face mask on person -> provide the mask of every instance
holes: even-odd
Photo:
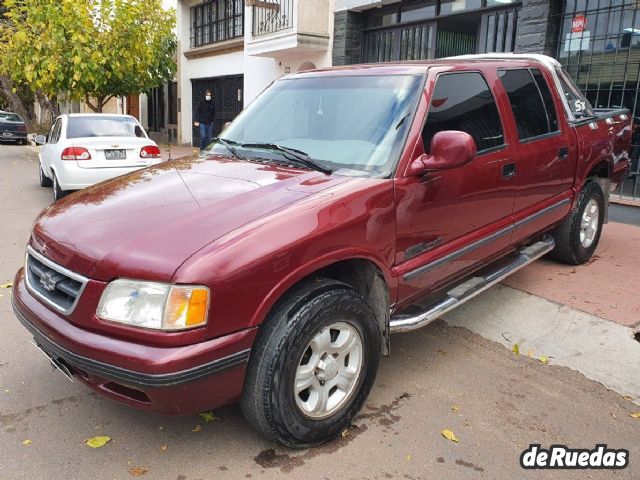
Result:
[[[205,98],[208,102],[209,101],[212,99],[211,95],[206,95]]]

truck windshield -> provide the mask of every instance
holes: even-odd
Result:
[[[422,76],[416,75],[389,75],[385,76],[351,76],[329,77],[323,76],[280,80],[254,101],[220,136],[233,143],[239,155],[246,158],[257,158],[269,161],[286,161],[286,154],[273,150],[255,148],[247,144],[273,144],[302,152],[318,163],[334,171],[342,169],[351,171],[355,174],[362,172],[374,175],[391,173],[399,155],[419,94]],[[228,153],[222,144],[214,142],[209,148],[212,153]]]

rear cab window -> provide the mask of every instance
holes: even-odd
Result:
[[[570,79],[564,70],[556,69],[556,74],[559,80],[562,92],[565,100],[575,119],[579,121],[583,119],[595,117],[592,106]]]
[[[518,68],[514,69],[498,69],[498,75],[507,94],[516,125],[519,140],[524,141],[555,133],[559,131],[557,114],[551,92],[541,72],[536,68]]]
[[[431,140],[437,132],[447,130],[456,130],[466,132],[475,140],[478,155],[491,151],[504,145],[504,136],[500,116],[493,96],[483,75],[475,72],[445,73],[438,75],[432,96],[426,121],[423,128],[422,135],[425,152],[429,153]]]

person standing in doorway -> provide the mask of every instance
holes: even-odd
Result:
[[[197,104],[195,114],[194,126],[199,127],[200,137],[200,149],[202,150],[207,147],[212,140],[215,115],[215,107],[211,90],[206,90],[204,98],[200,99]]]

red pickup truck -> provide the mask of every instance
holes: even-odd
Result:
[[[25,267],[17,272],[13,294],[14,311],[40,347],[63,373],[116,400],[157,412],[186,415],[239,400],[247,420],[268,437],[292,448],[314,445],[338,435],[362,407],[374,383],[380,356],[390,353],[390,333],[420,328],[546,253],[564,262],[578,265],[589,260],[597,246],[606,217],[608,191],[627,174],[632,123],[628,111],[594,110],[553,59],[544,56],[488,55],[410,63],[354,66],[301,73],[282,78],[261,95],[200,156],[172,161],[85,189],[50,205],[37,219],[28,243]]]

